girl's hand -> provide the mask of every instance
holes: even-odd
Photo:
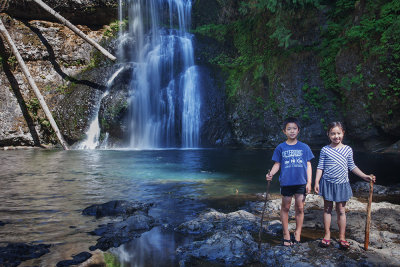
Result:
[[[273,175],[271,175],[270,171],[267,175],[266,173],[266,179],[267,181],[271,181],[273,177]]]
[[[376,181],[376,177],[372,174],[368,175],[364,178],[367,182],[373,181],[371,182],[375,183]]]
[[[319,192],[319,184],[317,184],[314,186],[314,190],[317,195]]]

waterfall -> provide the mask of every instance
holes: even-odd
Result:
[[[96,149],[100,144],[99,140],[100,138],[100,134],[99,115],[101,100],[109,94],[109,89],[111,86],[114,80],[123,69],[125,67],[120,67],[109,79],[106,84],[107,88],[105,92],[102,95],[96,106],[95,111],[95,115],[90,124],[88,129],[86,133],[86,138],[82,141],[75,147],[78,149]],[[104,147],[107,143],[103,141],[103,145]]]
[[[194,63],[192,35],[187,32],[190,25],[191,9],[191,0],[120,0],[120,20],[127,15],[128,21],[128,31],[120,37],[120,42],[124,42],[128,39],[133,40],[131,45],[121,44],[124,48],[118,52],[121,61],[135,62],[130,85],[129,128],[130,137],[129,148],[147,149],[169,147],[195,148],[199,146],[200,116],[200,110],[201,106],[198,70]]]

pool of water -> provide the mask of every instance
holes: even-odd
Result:
[[[52,244],[51,253],[25,264],[30,265],[53,266],[60,260],[67,259],[73,254],[88,250],[89,246],[95,245],[97,237],[88,235],[96,226],[110,219],[106,218],[100,220],[80,214],[86,206],[118,199],[151,202],[155,204],[149,213],[162,224],[176,225],[192,218],[214,203],[215,207],[223,209],[224,204],[223,199],[239,199],[233,205],[239,206],[244,203],[237,197],[262,192],[265,188],[265,173],[272,165],[271,158],[273,150],[202,149],[204,150],[164,150],[142,151],[108,150],[75,150],[71,151],[49,150],[20,150],[0,152],[0,221],[7,223],[0,227],[0,245],[3,246],[10,242],[24,242]],[[163,250],[166,258],[170,258],[174,248],[184,241],[171,233],[164,233],[161,228],[155,228],[138,240],[113,251],[119,255],[125,255],[125,262],[135,262],[134,266],[141,266],[153,256],[144,252],[139,253],[151,239],[158,239],[157,246],[148,250],[160,256],[159,250]],[[355,153],[356,164],[367,173],[375,173],[380,184],[394,184],[400,182],[394,167],[400,164],[398,155]],[[271,192],[279,193],[279,184],[276,176],[271,185]],[[232,201],[227,201],[225,205],[232,205]],[[318,160],[314,160],[314,169]],[[352,181],[357,179],[351,176]]]

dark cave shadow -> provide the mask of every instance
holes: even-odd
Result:
[[[46,48],[49,54],[48,58],[44,57],[43,59],[49,61],[53,66],[55,71],[65,80],[72,82],[76,84],[80,84],[88,86],[99,90],[104,91],[106,90],[106,86],[87,80],[79,80],[64,73],[56,59],[56,57],[53,49],[45,37],[44,37],[39,29],[31,25],[26,21],[22,21],[32,32],[36,34],[42,43]]]
[[[38,134],[36,130],[34,121],[29,113],[27,106],[24,100],[19,87],[18,82],[12,72],[9,65],[8,66],[7,60],[9,57],[6,51],[2,38],[0,38],[0,54],[3,58],[2,63],[2,67],[5,74],[10,84],[12,90],[17,100],[23,115],[27,124],[35,146],[42,146],[40,143],[40,139]]]

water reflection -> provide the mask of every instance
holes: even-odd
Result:
[[[184,240],[183,237],[173,233],[172,231],[164,230],[160,227],[155,227],[150,231],[143,234],[140,238],[118,248],[109,250],[110,252],[117,256],[120,263],[124,266],[172,266],[176,266],[178,265],[174,256],[178,244],[183,244],[189,242],[189,240]]]

